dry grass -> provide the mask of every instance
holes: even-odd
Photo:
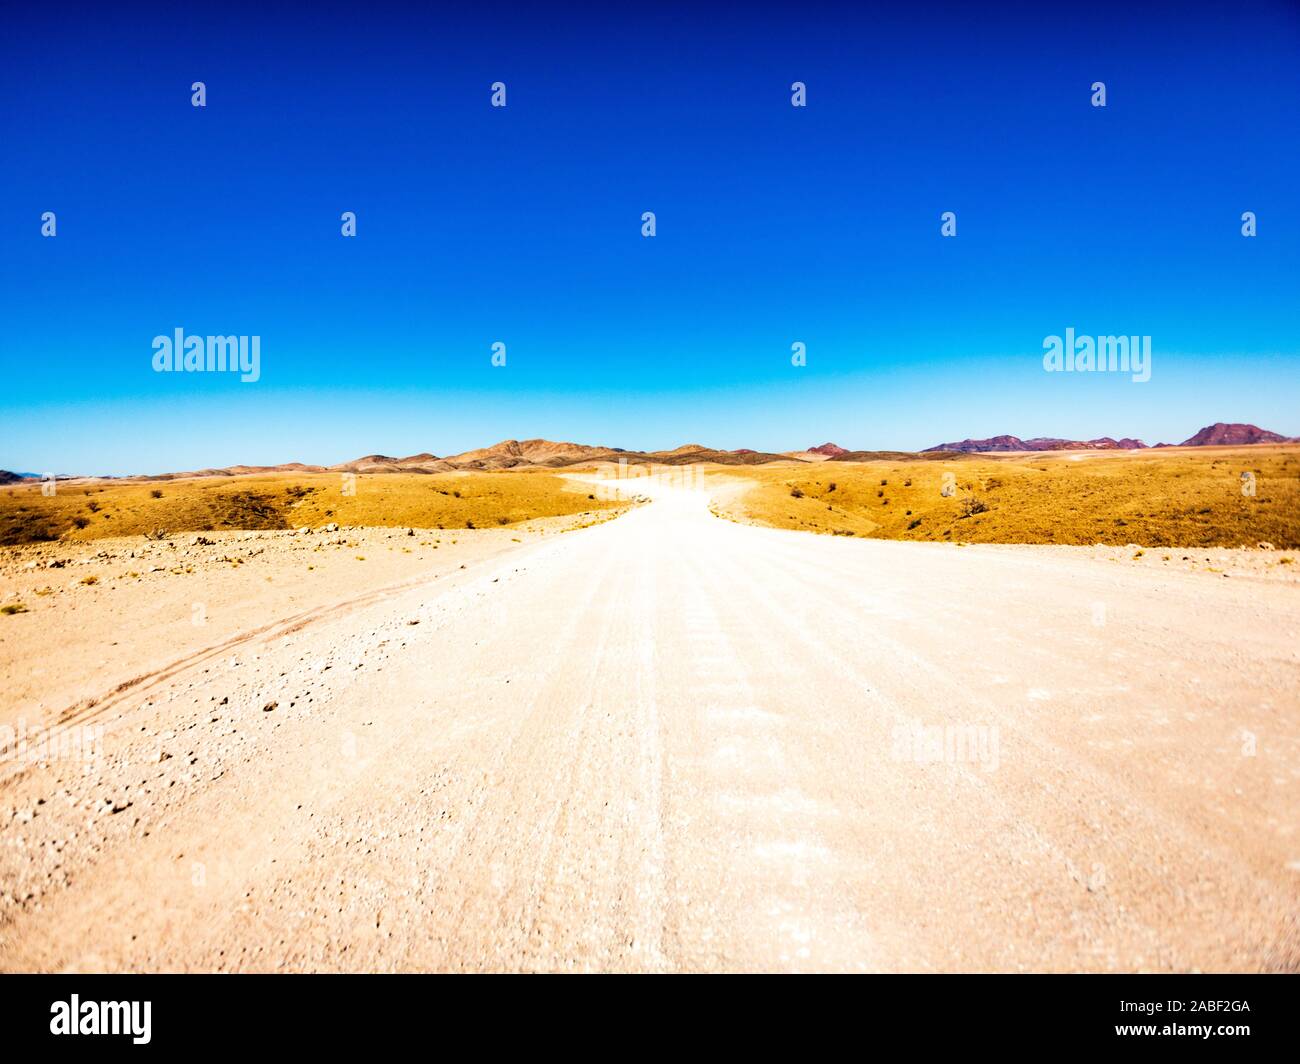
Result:
[[[738,520],[823,533],[906,540],[1166,546],[1254,546],[1262,540],[1287,549],[1300,547],[1300,446],[1291,444],[1230,448],[1190,448],[1131,453],[1102,452],[962,457],[944,461],[903,459],[857,463],[828,462],[802,468],[786,466],[727,472],[758,480],[759,486],[719,508],[719,514]],[[1255,474],[1255,496],[1243,494],[1241,473]],[[943,496],[944,474],[952,475],[953,495]]]
[[[354,494],[344,494],[345,482],[339,474],[280,474],[168,481],[160,496],[154,482],[61,482],[55,496],[43,497],[38,484],[0,488],[0,546],[54,540],[81,541],[111,536],[144,535],[154,538],[170,533],[238,529],[279,529],[326,525],[431,528],[490,528],[543,517],[593,513],[619,505],[593,498],[550,473],[505,471],[477,473],[357,475]]]

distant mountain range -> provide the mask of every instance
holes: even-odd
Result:
[[[707,463],[727,465],[752,465],[788,459],[786,455],[742,449],[734,451],[712,449],[696,444],[689,444],[667,451],[639,452],[610,447],[532,439],[523,441],[506,440],[492,446],[442,457],[426,452],[404,457],[371,454],[351,461],[329,466],[289,463],[270,466],[241,465],[157,474],[129,479],[158,480],[287,472],[315,473],[326,472],[349,472],[361,474],[394,473],[430,474],[459,471],[484,471],[519,468],[558,468],[597,461],[676,465]]]
[[[121,479],[157,480],[283,472],[432,473],[526,468],[558,468],[591,462],[681,465],[697,463],[728,465],[755,465],[792,460],[845,462],[915,458],[939,459],[951,453],[1026,452],[1070,450],[1147,450],[1147,444],[1134,438],[1079,440],[1039,437],[1024,439],[1009,435],[940,444],[918,453],[895,451],[854,451],[829,441],[800,451],[773,453],[743,448],[727,451],[690,443],[667,451],[644,452],[539,439],[503,441],[494,445],[440,458],[427,452],[400,458],[374,454],[332,466],[310,465],[296,462],[270,466],[235,466]],[[1219,422],[1204,428],[1178,446],[1237,446],[1261,443],[1300,442],[1300,437],[1286,437],[1250,424]],[[37,474],[0,471],[0,486],[39,479]],[[1155,447],[1175,446],[1161,443]]]
[[[733,465],[759,464],[783,459],[787,456],[744,449],[733,451],[716,450],[697,444],[688,444],[667,451],[639,452],[615,448],[534,439],[523,441],[509,440],[490,446],[440,458],[427,453],[398,459],[376,454],[328,468],[332,470],[364,473],[387,472],[445,472],[459,470],[489,470],[525,467],[561,467],[588,462],[600,461],[678,465],[699,462]]]
[[[1140,440],[1125,438],[1118,440],[1108,437],[1104,437],[1086,441],[1041,437],[1025,439],[1009,435],[1001,435],[985,439],[967,439],[959,442],[945,443],[928,448],[925,452],[959,452],[963,453],[1055,451],[1060,450],[1125,450],[1146,449],[1147,445]]]
[[[1042,437],[1023,439],[1008,434],[979,440],[967,439],[959,442],[945,443],[929,448],[925,452],[958,452],[962,453],[1019,452],[1070,450],[1128,450],[1147,449],[1148,445],[1139,439],[1129,438],[1116,439],[1106,437],[1090,440],[1073,440]],[[1194,436],[1176,445],[1161,443],[1155,447],[1184,446],[1235,446],[1262,443],[1292,442],[1300,438],[1283,436],[1250,424],[1219,422],[1201,429]]]

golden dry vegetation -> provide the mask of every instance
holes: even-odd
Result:
[[[54,496],[43,496],[38,484],[0,488],[0,546],[55,540],[80,541],[112,536],[241,529],[281,529],[321,525],[436,528],[487,528],[538,518],[603,511],[620,504],[595,498],[584,489],[550,473],[505,471],[477,473],[356,475],[355,494],[344,494],[347,481],[337,473],[297,473],[195,478],[157,482],[83,481],[60,483]]]
[[[1166,449],[1138,452],[1066,452],[975,456],[953,455],[950,460],[888,460],[857,463],[827,462],[798,467],[788,465],[753,468],[738,474],[759,481],[758,486],[717,506],[718,515],[742,521],[822,533],[906,540],[1165,546],[1252,546],[1265,541],[1279,548],[1300,548],[1300,445],[1284,444],[1231,448]],[[1243,491],[1242,473],[1253,474],[1254,495]],[[944,496],[945,473],[951,477],[952,495]]]

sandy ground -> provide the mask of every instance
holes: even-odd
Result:
[[[33,612],[0,618],[5,721],[57,723],[86,738],[80,748],[0,761],[0,968],[7,970],[1295,970],[1300,964],[1300,588],[1289,567],[1250,552],[1146,551],[895,543],[801,534],[718,521],[704,493],[638,481],[651,504],[577,532],[441,533],[437,552],[400,532],[342,533],[328,550],[281,533],[192,549],[194,574],[171,573],[172,548],[51,570],[15,551],[0,576],[4,602],[21,596]],[[265,551],[241,565],[220,561],[232,548]],[[192,623],[194,601],[206,602],[206,626]]]
[[[446,530],[337,527],[319,530],[180,533],[159,542],[136,537],[0,549],[0,606],[20,602],[27,612],[0,618],[0,678],[5,691],[0,724],[46,725],[143,679],[154,679],[165,663],[172,668],[192,666],[198,658],[259,636],[288,630],[457,572],[531,539],[574,530],[615,516],[611,513],[542,519],[507,528]]]

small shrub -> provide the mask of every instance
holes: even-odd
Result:
[[[152,499],[161,499],[163,496],[163,492],[159,489],[154,489],[149,492]]]
[[[796,486],[791,488],[790,493],[791,497],[798,499],[798,498],[802,498],[804,494],[800,488]]]
[[[0,607],[0,614],[11,615],[27,612],[29,612],[28,608],[22,602],[17,602]]]

